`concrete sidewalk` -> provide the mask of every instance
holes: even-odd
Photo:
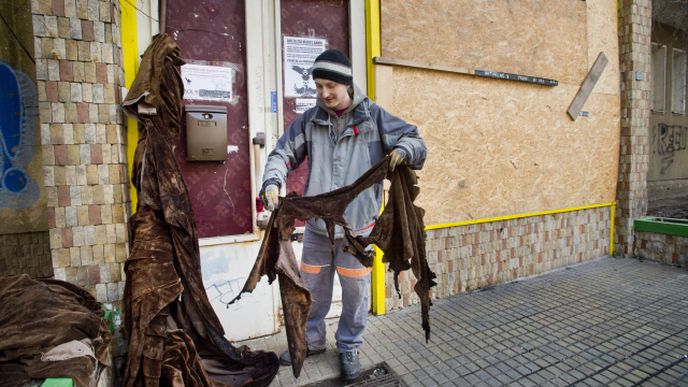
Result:
[[[435,301],[430,311],[432,334],[430,342],[426,344],[420,322],[419,305],[389,312],[384,316],[370,316],[361,353],[362,370],[384,361],[407,385],[420,386],[444,385],[523,386],[539,385],[624,386],[636,385],[659,386],[688,385],[688,271],[652,262],[607,257],[534,278]],[[323,354],[306,359],[301,376],[295,381],[290,367],[282,367],[271,386],[303,385],[336,377],[340,374],[333,336],[337,320],[328,321],[328,350]],[[287,348],[285,333],[243,342],[253,348],[281,352]]]

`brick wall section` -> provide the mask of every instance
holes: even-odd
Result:
[[[126,205],[128,201],[126,163],[126,136],[119,107],[122,81],[120,22],[119,2],[95,0],[31,0],[32,6],[44,170],[47,198],[50,246],[55,278],[72,282],[89,290],[100,301],[119,300],[124,289],[123,263],[127,256]]]
[[[651,28],[652,6],[651,0],[621,0],[619,10],[619,38],[621,85],[621,123],[619,167],[617,194],[618,205],[616,214],[615,251],[622,255],[631,255],[634,240],[633,223],[635,218],[645,215],[647,211],[647,174],[649,163],[649,135],[651,68]]]
[[[3,275],[9,275],[25,273],[33,277],[53,277],[53,272],[50,255],[49,232],[28,232],[26,233],[6,234],[0,235],[0,272]]]
[[[636,256],[676,266],[682,267],[688,270],[688,237],[685,237],[647,232],[636,232],[636,246],[634,251]]]
[[[427,231],[426,249],[430,266],[437,275],[438,286],[433,290],[433,297],[442,298],[470,290],[541,274],[551,270],[586,261],[606,255],[609,251],[610,219],[610,207],[599,208],[457,227]],[[388,309],[401,307],[417,303],[419,299],[413,291],[415,280],[411,271],[400,274],[400,287],[402,298],[398,297],[393,287],[393,273],[387,273],[386,284],[386,304]]]

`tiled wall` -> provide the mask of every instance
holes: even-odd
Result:
[[[431,269],[437,274],[438,285],[433,289],[433,297],[442,298],[466,291],[540,274],[555,269],[601,257],[609,253],[610,219],[611,207],[598,208],[464,226],[427,231],[426,248]],[[418,303],[418,298],[413,291],[416,279],[409,270],[400,275],[401,299],[393,289],[393,273],[387,273],[386,284],[387,309]]]
[[[622,255],[631,255],[634,242],[633,225],[634,219],[647,214],[647,174],[649,166],[649,135],[651,68],[651,38],[652,4],[651,0],[620,0],[619,5],[619,39],[621,82],[621,126],[619,166],[617,192],[616,237],[615,235],[616,251]]]
[[[123,263],[127,256],[126,204],[128,200],[126,164],[126,135],[119,107],[122,81],[119,2],[95,0],[31,0],[35,38],[36,74],[38,88],[45,184],[47,197],[50,246],[55,278],[75,283],[91,291],[99,301],[120,300],[124,286]]]
[[[45,232],[32,232],[0,235],[0,272],[3,275],[9,275],[25,273],[33,277],[52,277],[53,271],[50,256],[49,234],[46,230]]]
[[[688,237],[678,236],[647,232],[636,232],[636,243],[634,251],[636,256],[668,264],[682,267],[688,270]]]

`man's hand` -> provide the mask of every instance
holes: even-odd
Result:
[[[391,158],[390,165],[391,170],[394,171],[396,167],[396,166],[404,164],[406,161],[406,152],[402,150],[399,148],[394,148],[390,153]]]
[[[264,189],[261,194],[261,199],[264,205],[267,210],[272,212],[276,208],[279,198],[279,187],[274,184],[268,184]]]

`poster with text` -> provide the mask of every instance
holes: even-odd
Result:
[[[316,99],[314,98],[296,98],[295,103],[295,107],[294,112],[298,114],[302,114],[309,109],[316,106]]]
[[[195,64],[184,64],[181,69],[184,86],[184,100],[201,100],[223,102],[230,102],[232,98],[232,69],[228,67],[201,65]]]
[[[297,37],[288,37],[284,36],[284,97],[316,97],[315,84],[312,79],[311,74],[313,64],[317,56],[325,50],[327,42],[325,39]]]

